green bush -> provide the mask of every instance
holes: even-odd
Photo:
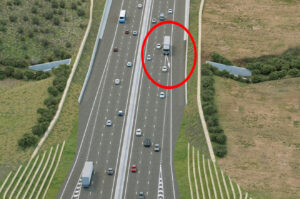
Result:
[[[33,17],[32,20],[32,24],[37,25],[41,24],[40,23],[38,18],[37,17]]]
[[[59,92],[56,87],[52,86],[48,87],[48,90],[49,94],[50,94],[55,97],[58,96]]]
[[[2,80],[6,78],[5,71],[0,68],[0,80]]]
[[[63,8],[65,8],[65,2],[63,1],[60,2],[60,7]]]
[[[36,145],[38,141],[38,137],[34,135],[31,133],[25,133],[22,137],[22,138],[18,140],[18,145],[23,148],[25,148],[29,147],[34,146]]]
[[[14,73],[14,78],[19,79],[17,80],[23,79],[23,72],[19,70],[16,70]]]
[[[76,10],[77,8],[77,7],[76,3],[72,2],[71,7],[71,9]]]
[[[227,150],[226,145],[223,145],[215,144],[213,147],[215,155],[219,157],[223,157],[227,154]]]
[[[36,7],[32,7],[31,11],[33,14],[37,14],[37,12],[38,12]]]
[[[44,100],[44,103],[47,107],[51,105],[55,105],[58,104],[58,101],[55,97],[51,96],[47,98]]]
[[[49,11],[45,12],[47,13],[43,13],[45,14],[43,15],[46,20],[51,20],[53,17],[53,12]]]
[[[56,1],[52,1],[52,8],[56,8],[54,9],[58,8],[58,3]]]
[[[299,77],[300,75],[300,70],[296,69],[298,68],[294,68],[288,71],[288,75],[292,76],[293,77]]]
[[[10,22],[16,22],[17,20],[17,16],[11,15],[9,17]]]
[[[85,11],[82,9],[78,9],[77,12],[78,16],[80,16],[80,17],[85,15]]]
[[[254,75],[253,75],[251,79],[253,83],[258,83],[262,81],[262,78],[260,76]]]
[[[269,80],[275,80],[279,79],[279,77],[278,72],[274,71],[276,72],[272,72],[269,76]]]
[[[24,15],[26,16],[23,16],[23,21],[28,21],[29,20],[28,16]]]
[[[215,62],[227,65],[233,65],[231,61],[228,59],[222,56],[215,52],[213,54],[212,52],[211,59],[214,63]]]
[[[53,24],[57,26],[61,25],[60,24],[60,21],[58,17],[54,17],[53,20]]]
[[[8,66],[7,68],[6,66],[4,71],[6,76],[7,77],[13,77],[14,73],[14,71],[15,71],[13,67]]]
[[[38,124],[32,127],[32,133],[35,135],[40,137],[41,136],[45,133],[44,126],[42,124]]]
[[[31,80],[35,79],[35,75],[34,72],[30,71],[25,71],[24,74],[24,79],[27,80]]]

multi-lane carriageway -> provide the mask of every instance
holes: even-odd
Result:
[[[145,193],[145,198],[179,198],[179,194],[177,189],[175,173],[172,164],[172,156],[183,113],[185,102],[185,88],[181,87],[174,90],[164,90],[151,83],[142,69],[140,56],[143,39],[152,26],[151,19],[154,18],[158,19],[160,13],[164,13],[167,20],[174,20],[184,25],[185,0],[113,0],[104,35],[96,55],[95,64],[82,102],[80,106],[78,133],[78,141],[76,158],[63,185],[57,198],[73,198],[75,194],[82,198],[97,198],[110,199],[126,198],[130,199],[137,198],[137,193],[141,191]],[[145,48],[145,55],[151,54],[152,61],[145,61],[148,72],[158,82],[164,85],[175,85],[185,78],[185,50],[184,31],[177,26],[165,25],[156,29],[150,36]],[[95,173],[93,177],[91,186],[87,189],[80,188],[79,181],[85,160],[93,161]],[[162,44],[164,35],[171,35],[172,50],[170,56],[164,56],[161,50],[154,48],[158,42]],[[145,137],[150,138],[153,144],[160,144],[161,152],[154,152],[153,147],[145,148],[142,144]],[[118,16],[121,10],[127,10],[127,19],[125,24],[118,23]],[[116,173],[112,176],[108,176],[104,171],[110,167],[114,168]],[[136,128],[142,128],[143,137],[135,137]],[[136,164],[138,169],[137,173],[130,173],[131,164]],[[158,95],[162,90],[166,93],[166,99],[160,99]],[[160,70],[163,65],[168,65],[168,72],[164,73]],[[122,118],[118,116],[118,110],[123,110],[125,114]],[[112,126],[108,128],[105,124],[107,120],[112,120]],[[122,81],[120,85],[115,85],[114,80],[118,78]],[[138,37],[131,34],[132,30],[138,30]],[[133,67],[126,67],[128,61],[133,61]],[[137,8],[138,3],[144,4],[142,9]],[[118,47],[119,52],[113,52],[113,47]],[[168,14],[168,9],[173,9],[173,14]],[[130,30],[130,35],[124,34],[126,30]]]

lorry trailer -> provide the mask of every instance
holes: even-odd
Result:
[[[170,36],[164,36],[163,49],[163,54],[165,55],[169,55],[170,49]]]
[[[91,182],[91,180],[93,173],[93,162],[91,161],[86,161],[84,165],[84,169],[83,167],[81,178],[82,182],[82,186],[86,188],[90,186]]]

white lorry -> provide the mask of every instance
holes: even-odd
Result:
[[[163,49],[163,54],[165,55],[169,55],[170,49],[170,44],[171,46],[170,41],[170,36],[164,36]]]
[[[83,167],[81,178],[82,182],[82,186],[86,188],[90,186],[91,182],[91,180],[93,173],[94,170],[93,169],[94,165],[93,167],[93,162],[91,161],[86,161],[84,165],[84,169]]]

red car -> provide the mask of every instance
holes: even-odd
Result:
[[[137,169],[136,165],[132,165],[131,168],[131,172],[134,173],[138,170]]]

